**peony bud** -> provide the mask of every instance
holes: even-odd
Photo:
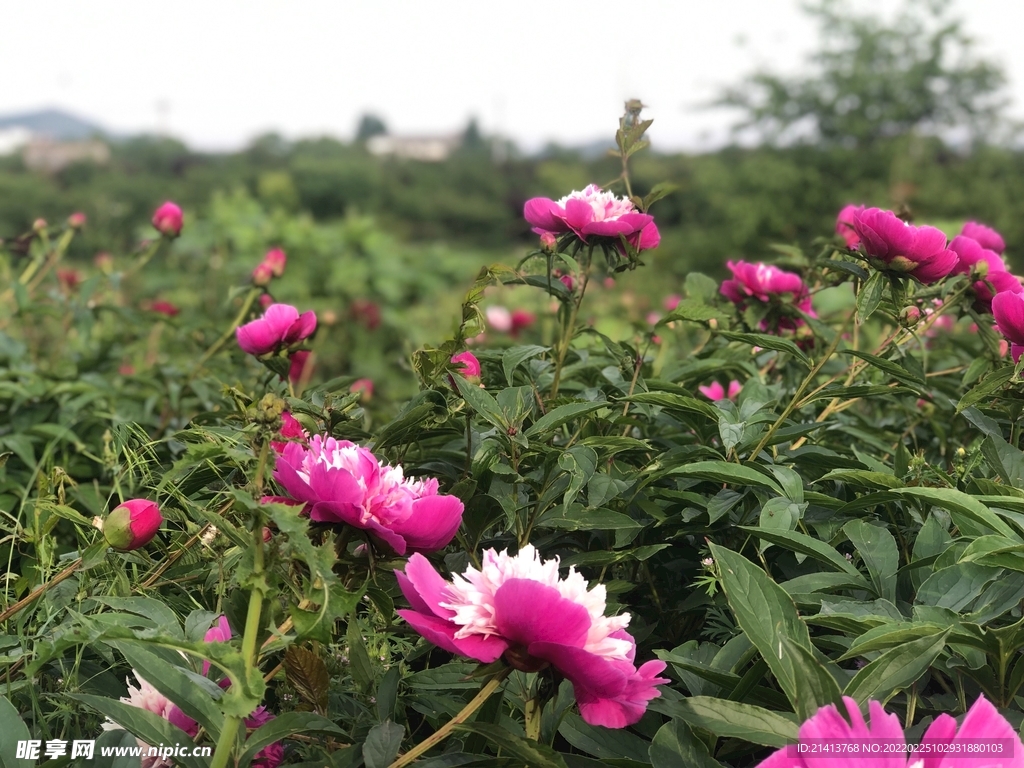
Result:
[[[540,235],[540,244],[542,249],[549,251],[555,250],[556,242],[556,238],[554,234],[549,232],[546,232]]]
[[[907,328],[911,328],[917,325],[921,318],[922,314],[921,310],[916,306],[911,305],[906,307],[901,311],[900,318],[900,324]]]
[[[47,229],[48,225],[45,219],[37,218],[33,223],[32,229],[37,233],[40,233]]]
[[[481,367],[479,361],[473,353],[466,351],[453,356],[450,361],[456,365],[458,373],[472,383],[477,384],[481,384]],[[454,379],[452,383],[454,387]]]
[[[264,543],[268,543],[272,540],[273,536],[271,529],[265,526],[262,529],[262,537]]]
[[[559,280],[566,288],[569,292],[573,292],[575,288],[575,279],[570,275],[562,275]]]
[[[105,540],[113,548],[120,551],[131,551],[144,546],[152,540],[163,522],[163,518],[156,503],[143,499],[135,499],[124,502],[114,509],[107,517],[102,528]]]
[[[73,229],[81,229],[86,223],[87,219],[86,214],[79,212],[75,212],[68,217],[67,224]]]
[[[270,265],[265,262],[262,262],[255,267],[252,273],[252,280],[254,285],[259,286],[265,286],[269,284],[273,277],[273,271]]]
[[[274,303],[273,297],[269,294],[263,293],[259,298],[259,304],[264,310]]]
[[[173,202],[167,201],[160,206],[155,212],[152,219],[153,226],[162,234],[166,237],[174,238],[179,236],[183,225],[183,218],[181,208]]]
[[[284,273],[287,260],[285,252],[280,249],[273,249],[266,254],[264,258],[263,263],[267,265],[271,270],[274,277],[281,277]]]

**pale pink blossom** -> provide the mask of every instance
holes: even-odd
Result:
[[[657,686],[670,681],[656,676],[667,666],[662,661],[650,661],[638,668],[634,666],[635,640],[625,631],[630,615],[606,616],[606,591],[602,584],[589,589],[586,579],[573,568],[561,579],[558,559],[543,561],[532,545],[525,545],[516,556],[490,549],[484,552],[481,570],[471,566],[447,583],[421,555],[412,555],[403,572],[396,572],[400,587],[413,608],[397,612],[426,639],[447,650],[488,664],[502,657],[516,669],[535,673],[551,665],[572,682],[583,719],[592,725],[619,728],[636,723],[645,711],[649,700],[660,696]]]
[[[663,306],[665,310],[670,312],[676,309],[682,301],[682,297],[678,294],[671,294],[663,299]]]
[[[639,212],[631,201],[602,190],[593,184],[580,191],[574,191],[557,201],[546,198],[532,198],[524,204],[524,216],[536,234],[554,234],[572,231],[581,241],[588,242],[588,238],[603,237],[618,239],[624,235],[636,250],[644,250],[656,247],[661,239],[652,216]]]
[[[510,311],[506,308],[502,306],[492,306],[487,308],[486,313],[487,322],[491,329],[504,333],[511,331],[512,327],[512,316]]]

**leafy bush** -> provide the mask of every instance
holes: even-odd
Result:
[[[60,269],[77,228],[41,226],[4,253],[0,310],[0,490],[5,556],[3,743],[97,738],[101,747],[135,743],[211,746],[210,765],[454,766],[753,765],[797,737],[799,723],[845,695],[861,708],[880,700],[917,736],[941,713],[962,714],[982,695],[1017,729],[1023,720],[1024,456],[1020,449],[1021,380],[989,311],[1013,344],[1024,343],[1024,299],[1000,276],[1000,256],[877,211],[845,211],[837,235],[818,238],[811,252],[787,246],[777,267],[734,262],[726,284],[692,271],[662,317],[637,314],[636,297],[611,286],[630,282],[658,240],[648,209],[668,188],[633,197],[628,163],[649,125],[634,107],[618,132],[623,198],[588,190],[567,201],[530,200],[526,213],[543,238],[517,265],[484,267],[464,298],[450,339],[403,357],[403,340],[424,333],[414,314],[398,311],[418,289],[434,301],[455,283],[459,265],[419,253],[420,265],[358,218],[328,231],[291,218],[275,219],[246,197],[218,199],[207,217],[79,274]],[[380,301],[395,342],[375,341],[357,316],[339,317],[368,293]],[[238,255],[279,243],[292,255],[282,278],[277,255],[245,285]],[[354,387],[359,356],[372,349],[392,361],[383,388]],[[312,377],[302,352],[336,349]],[[271,290],[298,310],[265,310]],[[202,766],[206,758],[177,753],[167,761]],[[149,541],[153,510],[155,501],[165,522]],[[312,308],[319,314],[317,331],[296,317]]]

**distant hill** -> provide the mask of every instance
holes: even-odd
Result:
[[[35,134],[45,136],[54,140],[67,141],[86,139],[98,135],[110,137],[110,133],[100,126],[59,109],[47,109],[10,115],[0,115],[0,130],[8,128],[22,127]]]

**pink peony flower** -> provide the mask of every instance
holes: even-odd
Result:
[[[365,403],[372,400],[374,392],[374,384],[372,380],[368,378],[362,378],[356,380],[350,387],[350,393],[361,393],[361,402]]]
[[[271,270],[274,277],[279,277],[283,276],[287,261],[287,256],[283,250],[275,248],[267,252],[262,263],[268,265]]]
[[[742,388],[742,384],[738,380],[733,380],[729,383],[728,392],[718,381],[706,386],[699,386],[698,390],[712,401],[717,401],[727,399],[731,401],[735,400]]]
[[[272,304],[266,310],[263,317],[246,324],[236,329],[236,337],[242,350],[253,355],[263,355],[291,345],[303,340],[312,334],[316,327],[316,315],[311,310],[300,315],[296,308],[285,304]]]
[[[308,443],[309,436],[302,426],[288,411],[284,411],[281,415],[282,425],[278,433],[284,440],[279,442],[272,440],[270,444],[273,450],[280,454],[288,443],[287,441],[296,440],[302,443]]]
[[[116,507],[103,522],[102,527],[104,538],[111,547],[120,551],[130,551],[145,546],[154,538],[163,521],[158,505],[151,501],[143,499],[133,499],[124,502]]]
[[[453,356],[450,361],[456,364],[458,373],[468,380],[474,383],[480,383],[481,379],[481,367],[479,361],[473,353],[466,351]]]
[[[617,240],[621,234],[639,251],[656,247],[660,241],[660,236],[652,216],[639,212],[631,201],[603,191],[598,186],[591,184],[582,191],[574,191],[557,201],[546,198],[532,198],[524,204],[524,216],[537,235],[554,234],[573,231],[580,240],[587,242],[587,237],[608,237]]]
[[[81,212],[73,212],[68,218],[67,223],[70,228],[75,229],[80,229],[85,226],[87,219],[86,214]]]
[[[854,229],[854,223],[856,215],[864,210],[864,206],[848,205],[842,209],[838,215],[835,229],[836,233],[843,237],[848,247],[852,249],[857,247],[861,241],[860,237]]]
[[[133,669],[132,672],[138,683],[138,687],[133,686],[130,679],[126,679],[128,696],[119,698],[121,702],[157,715],[184,732],[193,739],[198,735],[198,723],[187,716],[173,703]],[[151,745],[137,738],[136,742],[144,750],[141,757],[140,768],[171,768],[174,764],[167,758],[147,755],[148,749]],[[110,721],[102,723],[103,730],[120,730],[120,726]]]
[[[435,551],[444,547],[452,540],[461,522],[463,503],[455,496],[439,494],[437,479],[414,480],[404,477],[402,467],[382,464],[369,450],[346,441],[314,434],[306,446],[289,442],[277,460],[274,478],[290,497],[302,503],[313,522],[345,523],[368,532],[400,555],[413,551]]]
[[[800,276],[763,263],[749,263],[741,260],[737,262],[728,261],[727,265],[733,274],[733,278],[724,280],[720,288],[720,293],[733,302],[742,307],[750,298],[767,304],[775,297],[793,305],[798,310],[811,317],[816,317],[808,290]],[[803,324],[803,319],[796,317],[778,317],[770,324],[767,318],[761,321],[760,328],[764,331],[795,330]]]
[[[487,308],[486,313],[487,323],[493,330],[504,333],[511,331],[512,327],[512,316],[510,312],[507,308],[500,306],[492,306]]]
[[[992,299],[991,308],[998,329],[1012,345],[1010,349],[1014,363],[1018,362],[1024,350],[1024,293],[1015,293],[1007,291],[999,293]]]
[[[942,231],[930,226],[915,227],[901,220],[893,212],[874,208],[855,211],[853,224],[854,230],[861,240],[861,249],[876,268],[911,276],[925,284],[933,283],[947,276],[955,267],[958,261],[957,254],[947,248],[946,236]]]
[[[180,309],[172,303],[164,300],[156,300],[151,302],[150,302],[147,308],[150,311],[155,312],[170,317],[176,316],[180,313]]]
[[[925,748],[918,752],[895,750],[879,754],[876,760],[867,761],[880,768],[1024,768],[1024,748],[1016,732],[984,696],[980,696],[967,713],[958,729],[956,720],[948,714],[939,715],[926,730],[921,743]],[[799,738],[801,743],[821,744],[825,743],[840,744],[865,739],[895,747],[907,743],[897,714],[887,714],[879,702],[869,701],[870,725],[865,721],[855,700],[849,697],[843,697],[846,717],[833,704],[823,707],[800,727]],[[845,754],[801,754],[791,746],[780,749],[759,764],[758,768],[843,768],[864,764],[864,760]],[[968,751],[965,746],[979,740],[990,743],[1000,740],[1010,741],[1005,752],[997,757],[989,756],[981,757]]]
[[[292,353],[289,358],[290,362],[288,377],[293,386],[299,386],[304,379],[308,381],[309,377],[311,376],[315,360],[312,356],[312,352],[307,350],[299,350]]]
[[[489,664],[501,657],[518,670],[533,672],[552,666],[572,682],[583,719],[590,724],[618,728],[636,723],[646,710],[647,701],[660,696],[656,686],[670,681],[656,676],[667,666],[662,661],[649,661],[638,669],[634,666],[635,640],[625,630],[631,615],[605,616],[606,594],[603,584],[589,590],[586,580],[572,566],[564,579],[559,577],[559,559],[542,561],[532,545],[525,545],[516,557],[490,549],[484,552],[481,571],[471,567],[447,583],[420,554],[411,556],[403,573],[395,571],[401,589],[412,607],[398,612],[420,635],[442,648]]]
[[[984,303],[990,303],[995,293],[1006,291],[1017,293],[1024,291],[1024,287],[1017,278],[1008,272],[1004,261],[996,252],[984,248],[975,239],[959,234],[950,244],[950,248],[958,255],[958,262],[951,274],[978,275],[981,279],[974,282],[973,289],[978,300]]]
[[[261,262],[252,270],[252,281],[255,286],[265,286],[269,284],[273,277],[273,272],[271,266],[265,262]]]
[[[152,219],[153,226],[163,235],[170,238],[174,238],[179,236],[183,225],[183,217],[181,208],[173,202],[167,201],[160,206],[155,212]]]
[[[973,221],[968,221],[963,227],[960,234],[976,241],[984,248],[993,251],[998,254],[1002,254],[1005,250],[1005,242],[1002,236],[995,230],[989,227]]]
[[[520,331],[531,326],[536,322],[536,315],[532,312],[521,309],[512,310],[511,317],[511,334],[515,339]]]

